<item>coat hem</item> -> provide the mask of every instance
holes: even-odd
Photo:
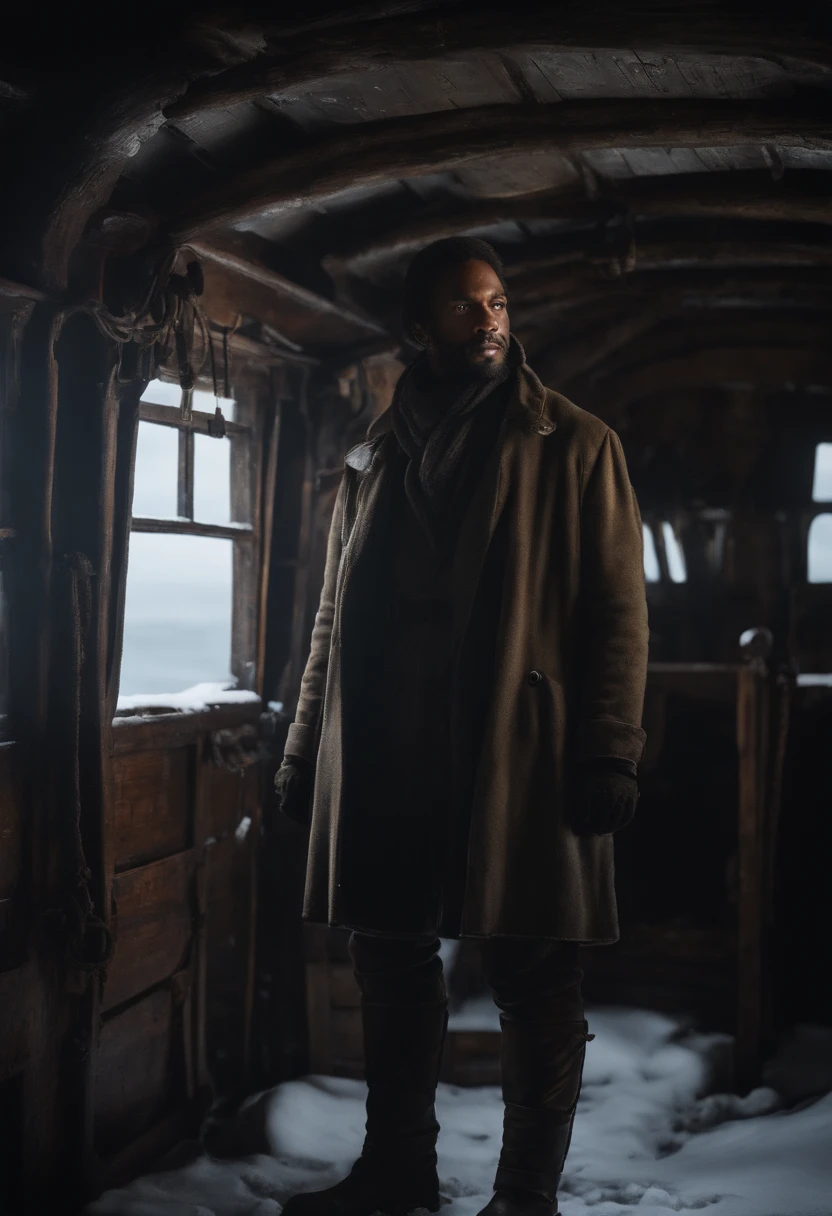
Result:
[[[441,935],[444,940],[484,940],[494,938],[508,938],[520,940],[543,940],[574,943],[587,947],[594,946],[612,945],[619,941],[620,935],[589,938],[552,933],[476,932],[466,931],[450,935],[446,934]],[[322,925],[331,929],[339,929],[368,936],[387,938],[419,939],[433,936],[440,937],[438,928],[427,927],[421,931],[383,930],[311,915],[303,914],[301,919],[305,923]]]

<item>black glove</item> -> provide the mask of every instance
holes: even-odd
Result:
[[[310,823],[314,770],[309,762],[298,757],[286,756],[275,776],[274,785],[278,800],[279,809],[288,819],[307,827]]]
[[[619,831],[633,819],[639,795],[634,766],[630,761],[613,758],[601,758],[579,765],[569,800],[570,817],[573,830],[578,836],[604,835]]]

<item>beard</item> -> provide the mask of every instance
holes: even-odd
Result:
[[[480,354],[485,344],[481,341],[459,345],[449,343],[434,339],[433,352],[438,365],[449,379],[462,382],[491,380],[499,378],[503,374],[508,354],[508,340],[500,336],[490,340],[502,348],[502,354],[488,358],[482,358]]]

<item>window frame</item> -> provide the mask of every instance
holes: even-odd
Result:
[[[648,580],[645,573],[645,587],[663,587],[667,586],[682,587],[686,586],[688,580],[686,555],[680,538],[677,533],[672,520],[668,516],[659,514],[654,511],[650,511],[642,514],[642,522],[652,535],[659,572],[658,579]],[[664,530],[665,524],[672,530],[681,553],[685,569],[685,578],[677,581],[671,576]]]
[[[795,582],[807,586],[822,588],[832,588],[832,582],[811,582],[809,578],[809,536],[812,525],[818,516],[832,513],[832,499],[818,500],[811,497],[809,503],[800,510],[798,517],[799,538],[798,555],[799,568],[795,572]],[[810,493],[813,496],[818,446],[832,442],[829,438],[815,439],[814,448],[815,450],[811,476]]]
[[[210,435],[209,426],[216,415],[194,409],[189,418],[182,418],[180,406],[139,401],[138,420],[175,429],[179,436],[179,458],[177,476],[177,519],[130,516],[130,532],[180,535],[232,540],[232,599],[230,653],[230,670],[239,689],[254,690],[258,681],[259,582],[263,548],[262,507],[264,464],[270,456],[262,450],[269,404],[279,409],[280,399],[271,390],[270,367],[258,368],[246,367],[236,375],[232,391],[235,404],[235,420],[225,420],[225,436],[231,440],[230,463],[230,522],[226,524],[203,523],[193,519],[194,435]],[[162,368],[155,378],[178,386],[175,377]],[[201,379],[195,387],[211,391],[211,384]],[[136,457],[134,448],[133,471]]]
[[[809,577],[809,538],[812,525],[819,516],[828,515],[832,516],[832,500],[824,502],[813,502],[811,507],[802,512],[800,521],[801,533],[801,540],[800,553],[802,560],[802,567],[800,581],[808,586],[832,588],[832,580],[812,581]]]

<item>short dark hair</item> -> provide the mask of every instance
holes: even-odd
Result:
[[[470,237],[448,237],[436,241],[422,248],[413,258],[406,273],[403,292],[402,323],[404,332],[413,338],[413,322],[425,321],[428,311],[430,294],[439,276],[451,268],[467,261],[475,260],[484,262],[491,266],[500,280],[503,290],[507,292],[503,262],[493,246],[481,239]]]

